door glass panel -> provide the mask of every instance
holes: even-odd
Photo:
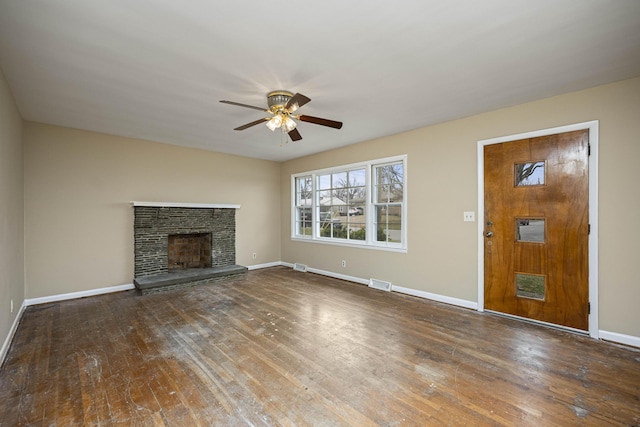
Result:
[[[515,163],[515,187],[526,186],[537,186],[545,184],[545,162],[531,162],[527,163]]]
[[[516,296],[526,298],[544,300],[545,292],[545,277],[541,275],[534,275],[530,274],[516,273]]]
[[[516,218],[516,231],[517,241],[522,242],[532,242],[543,243],[545,240],[545,219],[520,218]]]

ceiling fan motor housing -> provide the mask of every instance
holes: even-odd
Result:
[[[282,110],[284,106],[294,94],[287,91],[280,90],[276,91],[273,91],[267,94],[268,107],[271,111],[275,113]]]

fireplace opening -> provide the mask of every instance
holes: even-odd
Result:
[[[168,264],[167,266],[169,271],[197,268],[209,268],[212,266],[211,253],[211,233],[198,233],[194,234],[168,234],[167,258]]]

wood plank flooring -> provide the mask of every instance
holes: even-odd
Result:
[[[249,272],[244,278],[231,282],[140,296],[132,291],[30,307],[26,310],[0,374],[0,425],[175,426],[425,426],[494,425],[515,426],[640,425],[640,351],[560,331],[394,293],[390,294],[359,285],[280,267]]]

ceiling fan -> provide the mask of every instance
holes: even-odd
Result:
[[[267,94],[268,109],[260,107],[224,100],[219,101],[223,103],[248,108],[259,110],[270,114],[273,116],[260,119],[235,128],[234,130],[241,131],[259,124],[265,122],[267,127],[273,131],[278,128],[287,133],[292,141],[300,141],[302,137],[296,128],[297,124],[296,120],[302,121],[338,129],[342,128],[342,122],[335,121],[311,116],[294,114],[299,108],[311,101],[308,97],[299,93],[294,94],[288,91],[278,90]]]

